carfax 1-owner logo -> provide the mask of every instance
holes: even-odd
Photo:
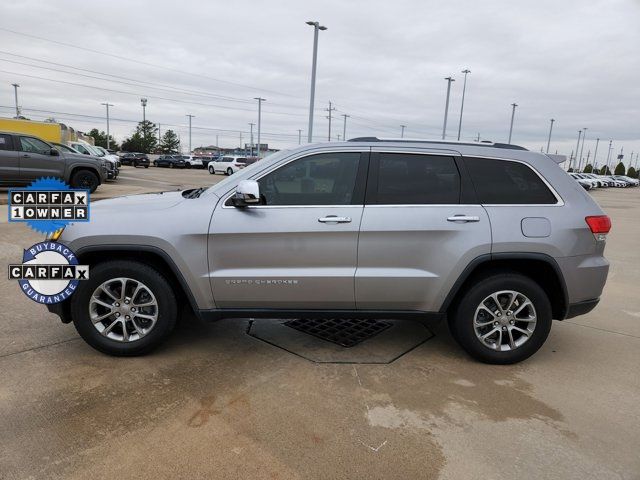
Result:
[[[65,245],[51,241],[44,241],[36,244],[24,251],[22,263],[9,265],[9,279],[18,281],[22,292],[36,302],[46,304],[54,304],[66,300],[76,289],[80,280],[85,280],[89,278],[89,265],[79,265],[76,255]]]
[[[24,222],[37,232],[48,234],[55,232],[74,222],[88,222],[90,217],[89,194],[88,190],[71,189],[66,183],[54,178],[41,178],[34,182],[30,186],[23,189],[10,189],[8,205],[10,222]]]

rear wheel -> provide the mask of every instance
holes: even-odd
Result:
[[[73,188],[84,189],[89,190],[92,194],[96,190],[100,183],[99,177],[93,172],[89,170],[79,170],[72,175],[71,181],[71,185]]]
[[[91,276],[89,280],[81,282],[71,299],[71,313],[74,324],[81,337],[94,348],[104,353],[119,356],[130,356],[144,354],[157,347],[169,334],[175,325],[177,314],[176,300],[171,285],[158,271],[144,264],[132,261],[116,260],[100,264],[91,270]]]
[[[208,169],[209,173],[211,174],[215,174],[215,170],[214,170],[213,166],[209,166]]]
[[[191,163],[186,163],[185,166],[185,168],[190,169],[192,167]]]
[[[480,280],[465,292],[449,320],[450,329],[457,342],[473,357],[483,362],[497,364],[510,364],[519,362],[533,355],[544,343],[549,333],[552,320],[551,304],[545,292],[536,282],[525,276],[513,273],[504,273],[490,276]]]
[[[232,168],[229,167],[228,169],[227,167],[226,174],[229,176],[233,174],[233,172]]]

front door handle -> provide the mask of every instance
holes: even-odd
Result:
[[[342,216],[331,215],[327,216],[318,218],[318,222],[325,223],[349,223],[352,221],[351,217]]]
[[[24,154],[23,153],[22,158],[30,158],[32,157],[28,154]]]
[[[447,218],[447,221],[452,222],[479,222],[480,219],[479,216],[456,215],[455,215]]]

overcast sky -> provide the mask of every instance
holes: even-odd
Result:
[[[461,138],[507,141],[512,102],[517,104],[512,142],[537,150],[546,145],[550,117],[555,119],[551,150],[569,155],[575,147],[578,129],[588,127],[584,153],[593,152],[596,137],[602,138],[597,158],[605,158],[610,138],[617,153],[624,146],[626,161],[631,151],[640,152],[640,2],[628,0],[587,1],[436,1],[421,0],[367,1],[125,1],[95,2],[63,0],[3,2],[0,18],[0,116],[13,116],[13,82],[19,83],[19,102],[25,115],[35,120],[52,116],[80,130],[106,129],[103,102],[113,103],[111,131],[119,142],[128,135],[142,116],[140,96],[148,97],[147,118],[179,133],[186,148],[188,141],[187,114],[193,114],[193,146],[214,144],[218,133],[221,146],[239,145],[239,130],[248,142],[249,122],[257,123],[257,96],[263,96],[262,141],[279,148],[297,145],[299,128],[305,140],[307,129],[313,29],[304,22],[317,19],[329,29],[320,33],[314,140],[326,140],[328,132],[327,107],[330,100],[335,104],[332,138],[342,135],[343,117],[347,113],[347,137],[367,135],[399,137],[401,124],[408,125],[404,136],[436,138],[441,136],[446,92],[445,76],[453,76],[447,138],[457,138],[464,68],[470,68]]]

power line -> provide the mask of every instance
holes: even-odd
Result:
[[[134,59],[77,45],[69,43],[49,39],[35,35],[25,33],[2,27],[0,27],[0,30],[8,32],[13,34],[35,39],[77,49],[111,57],[126,61],[179,73],[203,78],[225,84],[254,90],[272,93],[288,97],[297,98],[303,98],[290,94],[262,88],[230,81],[220,79],[192,72],[187,72],[183,70]]]

